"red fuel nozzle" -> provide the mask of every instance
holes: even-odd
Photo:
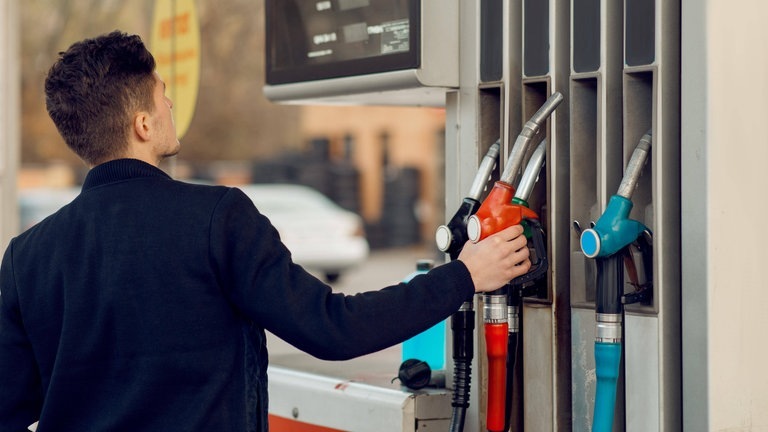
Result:
[[[520,224],[523,219],[538,219],[537,213],[525,206],[512,203],[512,199],[515,193],[515,188],[511,185],[501,181],[497,181],[485,200],[475,214],[468,219],[467,226],[467,232],[469,240],[473,242],[477,242],[488,236],[514,225]]]

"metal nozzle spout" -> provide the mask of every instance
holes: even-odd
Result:
[[[635,149],[627,165],[625,174],[616,194],[629,200],[636,187],[643,168],[646,162],[648,154],[650,153],[652,141],[652,134],[649,130],[640,140]]]
[[[554,92],[541,107],[531,118],[526,125],[526,127],[535,125],[536,129],[533,133],[537,133],[539,128],[559,105],[564,100],[564,96],[558,92]]]
[[[531,140],[540,130],[546,120],[564,99],[563,95],[558,92],[554,92],[532,117],[526,123],[516,140],[502,174],[500,180],[509,184],[512,184],[517,173],[519,172],[526,149]]]
[[[545,161],[546,155],[547,140],[545,138],[538,146],[530,158],[523,174],[516,190],[515,197],[523,200],[528,201],[533,188],[535,185],[541,169]]]
[[[493,144],[491,145],[486,154],[482,160],[474,179],[468,194],[468,198],[479,200],[498,158],[500,151],[500,140],[498,140]]]

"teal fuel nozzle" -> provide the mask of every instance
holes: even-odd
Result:
[[[605,211],[598,220],[594,227],[583,231],[580,238],[581,251],[589,258],[604,257],[613,255],[624,247],[634,242],[646,228],[640,221],[629,219],[633,204],[630,198],[636,187],[651,148],[652,137],[650,131],[643,136],[632,154],[625,173],[617,193],[611,197]]]

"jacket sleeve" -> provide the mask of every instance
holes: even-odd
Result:
[[[4,255],[0,269],[0,389],[2,389],[0,397],[0,431],[26,431],[28,426],[38,420],[42,405],[42,394],[40,377],[33,352],[25,331],[18,304],[18,294],[15,282],[12,256],[13,242]]]
[[[226,293],[235,307],[257,324],[299,349],[319,358],[331,360],[348,359],[380,350],[405,340],[445,319],[473,294],[474,288],[470,275],[463,263],[456,261],[437,267],[427,274],[415,277],[409,282],[394,285],[353,295],[334,293],[330,287],[292,262],[290,253],[282,243],[276,230],[241,191],[233,189],[224,196],[213,214],[210,239],[212,259]]]

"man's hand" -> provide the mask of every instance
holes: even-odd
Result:
[[[523,234],[523,226],[515,225],[498,232],[476,243],[466,242],[458,258],[468,269],[473,280],[476,292],[486,292],[493,291],[502,287],[511,280],[528,272],[531,266],[526,238]]]

